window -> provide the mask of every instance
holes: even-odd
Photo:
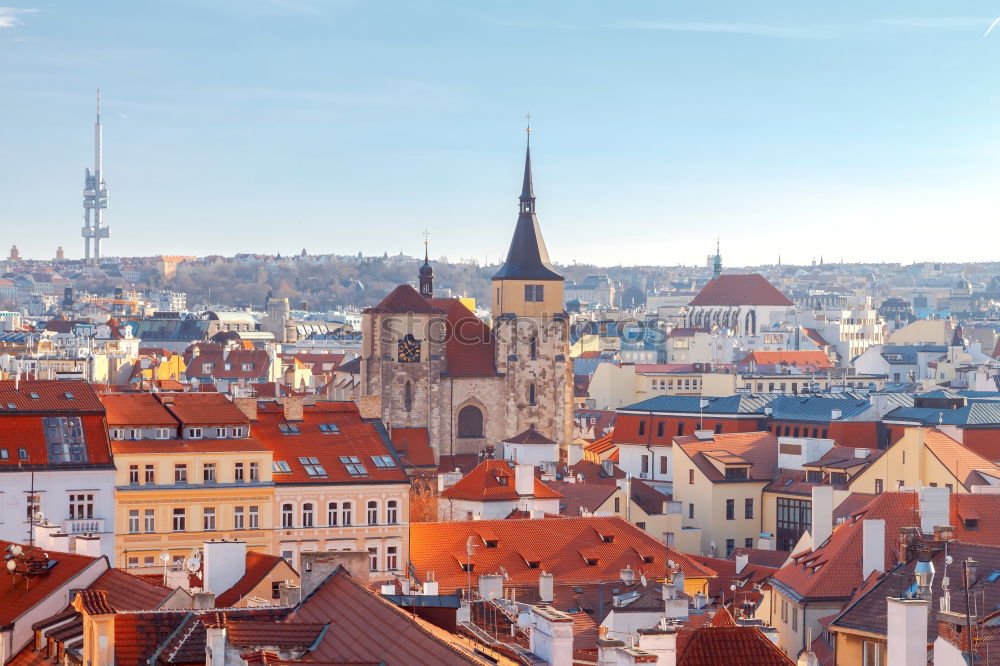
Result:
[[[722,433],[722,425],[721,423],[717,423],[714,427],[714,431],[717,435]]]
[[[30,495],[26,495],[26,520],[30,522],[34,520],[36,515],[41,512],[41,495]]]
[[[146,464],[144,470],[144,482],[147,484],[155,484],[155,467],[151,464]]]
[[[299,461],[309,476],[314,477],[326,477],[327,474],[324,468],[315,457],[300,457]]]
[[[134,534],[139,533],[140,520],[139,519],[139,510],[129,510],[128,517],[128,533]]]
[[[528,405],[532,406],[537,404],[536,401],[536,388],[534,383],[530,383],[528,390]]]
[[[283,460],[273,461],[272,467],[273,473],[290,473],[291,470],[287,462]]]
[[[214,483],[216,480],[216,467],[215,463],[207,463],[203,465],[203,481],[206,483]]]
[[[797,632],[798,628],[798,607],[793,605],[791,611],[792,609],[791,619],[792,617],[792,630]]]
[[[139,557],[129,557],[127,561],[127,568],[137,568],[139,565]]]
[[[882,493],[884,489],[884,484],[883,479],[877,478],[874,481],[875,493],[878,494]]]
[[[21,460],[27,460],[28,456],[27,449],[23,448],[19,448],[18,451],[20,461]]]
[[[649,455],[643,454],[640,460],[640,468],[641,474],[648,474],[649,470]]]
[[[328,434],[340,434],[340,429],[338,425],[333,423],[323,423],[318,425],[320,432]]]
[[[71,520],[94,519],[94,494],[82,494],[78,493],[69,495],[69,517]]]
[[[727,559],[731,557],[733,552],[735,549],[735,539],[726,539],[726,554],[725,556]]]
[[[812,483],[822,483],[823,475],[822,471],[814,470],[807,470],[807,482]]]
[[[157,428],[155,432],[155,439],[169,439],[169,428]]]
[[[245,363],[241,364],[241,370],[245,372],[253,370],[254,366],[255,365],[251,362],[247,362],[249,363]]]
[[[9,450],[5,448],[1,449],[0,450],[0,460],[8,460],[9,458]]]
[[[680,437],[684,435],[684,429],[685,425],[683,421],[678,423],[676,432],[676,436]]]
[[[293,527],[293,504],[287,503],[282,505],[282,528],[289,528]]]
[[[188,428],[188,437],[192,439],[198,439],[202,438],[202,428]]]
[[[619,514],[620,510],[620,498],[615,496],[614,501],[614,512]]]
[[[259,529],[259,506],[250,506],[248,513],[249,523],[248,525],[249,529]]]
[[[244,481],[244,462],[236,462],[234,465],[234,479],[236,482],[240,482]]]
[[[173,531],[177,532],[186,531],[186,510],[183,508],[173,508]]]
[[[376,467],[381,468],[391,468],[395,467],[395,463],[391,456],[371,456],[372,460]]]
[[[328,505],[328,515],[327,524],[330,526],[338,526],[338,503],[334,502],[330,502]]]
[[[725,467],[725,478],[728,480],[744,480],[748,479],[748,468],[744,467]]]
[[[386,568],[391,571],[398,570],[398,546],[388,546],[386,550]]]
[[[659,460],[660,460],[660,464],[659,473],[664,475],[668,474],[669,466],[669,460],[667,456],[661,456]]]
[[[342,526],[351,526],[353,523],[353,508],[351,502],[344,502],[342,505]]]
[[[120,440],[124,438],[124,429],[116,428],[111,430],[111,438],[116,440]]]
[[[753,538],[751,537],[746,537],[744,541],[744,547],[748,548],[752,548],[753,546]]]
[[[186,464],[175,464],[174,471],[175,483],[187,483],[187,468]]]
[[[216,515],[214,507],[207,507],[203,509],[203,529],[206,531],[212,531],[216,529]]]
[[[693,468],[689,469],[688,480],[689,484],[694,484],[695,482],[695,472]]]
[[[544,301],[544,285],[525,285],[524,288],[525,297],[524,298],[525,302],[540,302]]]
[[[245,514],[243,506],[235,506],[234,509],[234,521],[233,523],[234,529],[244,529],[245,521]]]
[[[830,480],[831,484],[836,485],[847,485],[847,474],[843,472],[832,472],[830,475]]]
[[[398,502],[395,500],[388,500],[386,504],[386,524],[398,524]]]
[[[378,524],[378,505],[376,501],[367,501],[367,520],[368,524],[373,525]]]
[[[345,466],[348,472],[352,476],[366,476],[367,472],[364,466],[356,456],[340,456],[340,460]]]
[[[143,566],[147,567],[151,567],[155,566],[155,562],[153,557],[151,556],[145,556],[143,559]]]
[[[304,503],[302,509],[302,527],[313,527],[314,523],[314,508],[312,503]]]
[[[782,598],[780,608],[780,615],[782,623],[787,623],[788,619],[788,603],[786,599]]]
[[[645,434],[646,427],[646,423],[644,420],[639,422],[638,427],[638,436],[644,436]]]
[[[260,476],[259,463],[255,462],[251,462],[249,467],[250,467],[250,482],[256,482],[260,481]]]
[[[885,645],[881,643],[873,641],[863,641],[862,666],[885,666]]]
[[[235,438],[242,438],[243,436],[243,431],[242,427],[236,427],[232,428],[232,437]]]
[[[408,412],[412,411],[413,398],[412,393],[412,386],[410,381],[406,381],[404,385],[404,411]]]
[[[745,498],[745,504],[744,509],[745,519],[754,519],[754,502],[753,498]]]
[[[144,524],[143,528],[145,533],[151,533],[155,532],[155,509],[146,509],[144,512]]]
[[[139,466],[136,464],[129,466],[129,483],[134,485],[139,483]]]
[[[735,520],[735,499],[726,499],[726,520]]]
[[[811,528],[811,500],[792,499],[778,497],[776,501],[776,509],[777,513],[776,528],[777,549],[789,551],[794,547],[800,537],[806,530]]]
[[[272,582],[272,588],[271,592],[272,600],[279,600],[280,598],[281,583],[277,582]]]
[[[278,428],[281,433],[286,435],[295,434],[299,434],[300,432],[298,425],[294,424],[283,423],[279,423]]]
[[[690,502],[689,507],[689,519],[694,519],[695,509],[694,504]]]
[[[215,430],[216,434],[216,438],[226,438],[227,434],[227,428],[223,427],[217,427]]]
[[[368,550],[369,555],[369,559],[370,571],[378,571],[378,552],[377,547],[369,547]]]
[[[42,422],[48,454],[48,463],[75,463],[88,461],[85,438],[80,417],[43,417]],[[27,459],[26,450],[20,449],[21,459]]]
[[[529,341],[529,359],[533,360],[538,358],[538,349],[537,338],[533,336]]]
[[[458,437],[463,438],[482,438],[484,435],[484,422],[483,415],[480,409],[473,405],[467,405],[460,410],[458,414],[458,422],[457,427]]]

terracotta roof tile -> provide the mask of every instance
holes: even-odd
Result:
[[[784,351],[752,351],[743,358],[739,363],[744,364],[754,363],[760,365],[774,365],[778,364],[797,365],[809,365],[821,368],[832,368],[833,366],[828,356],[823,351],[795,350],[786,350]]]
[[[117,609],[129,611],[140,610],[155,610],[170,595],[172,591],[161,585],[139,578],[119,569],[109,569],[96,580],[89,588],[90,590],[101,591],[105,594],[109,604]]]
[[[412,286],[403,284],[398,286],[391,292],[377,305],[364,311],[374,313],[409,314],[442,314],[441,310],[433,306],[430,301],[419,294]]]
[[[565,516],[578,516],[585,515],[582,510],[592,513],[608,499],[611,495],[617,491],[617,487],[611,484],[592,483],[548,482],[549,486],[564,497],[560,502],[560,513]]]
[[[750,463],[749,479],[771,482],[776,473],[778,460],[778,439],[773,433],[766,432],[753,432],[717,434],[710,440],[700,440],[695,436],[675,437],[673,441],[712,482],[726,482],[725,475],[708,459],[727,460],[731,458],[734,463],[741,464],[737,458]]]
[[[688,304],[692,306],[743,306],[747,305],[768,306],[794,306],[793,302],[783,294],[762,276],[758,274],[733,275],[722,275],[709,281]]]
[[[453,485],[444,490],[441,494],[442,498],[487,501],[518,500],[520,496],[516,489],[514,463],[504,459],[487,459]],[[534,482],[533,497],[543,499],[561,498],[562,495],[535,478],[532,471]]]
[[[705,626],[694,631],[677,662],[677,666],[794,666],[795,662],[781,651],[761,630],[753,626]]]
[[[437,465],[434,458],[434,453],[429,441],[429,434],[426,427],[394,427],[391,431],[391,440],[404,465],[419,467],[432,467]]]
[[[192,393],[159,393],[155,394],[158,400],[185,426],[226,425],[245,425],[249,423],[246,415],[235,406],[226,396],[216,393]]]
[[[492,331],[486,323],[479,319],[458,299],[432,299],[431,303],[446,314],[447,324],[446,358],[447,362],[447,374],[453,376],[493,376],[497,374],[495,365],[496,357],[495,339]]]
[[[103,571],[106,565],[100,564],[97,558],[65,553],[50,552],[48,560],[56,563],[48,569],[49,574],[33,578],[30,586],[4,584],[0,586],[0,626],[12,624],[16,618],[54,594],[65,585],[69,584],[80,573],[97,562],[98,571]],[[38,548],[30,548],[22,545],[24,557],[41,558],[44,552]],[[6,548],[15,543],[0,540],[0,552],[6,553]]]
[[[0,413],[41,412],[49,413],[56,412],[97,413],[104,414],[104,408],[92,386],[85,381],[69,380],[22,380],[18,382],[3,379],[0,383]]]
[[[227,621],[225,625],[228,633],[228,641],[235,646],[264,646],[285,649],[308,649],[324,631],[328,625],[324,623],[306,623],[302,622],[288,623],[282,623],[255,621]]]
[[[269,575],[273,569],[284,561],[281,557],[252,551],[248,551],[245,558],[246,564],[245,574],[234,585],[217,596],[215,605],[220,608],[230,607],[235,605]]]
[[[511,437],[505,439],[503,442],[515,444],[539,444],[550,445],[556,443],[539,432],[532,428],[529,428],[524,431]]]
[[[85,462],[50,462],[48,448],[46,444],[42,414],[12,413],[5,413],[0,410],[0,449],[7,451],[8,455],[0,458],[0,469],[32,466],[49,467],[81,467],[90,466],[109,467],[112,463],[111,451],[103,416],[99,414],[87,412],[78,415],[85,440],[87,458]],[[25,451],[26,457],[21,457],[20,449]]]
[[[106,418],[109,426],[134,427],[149,427],[162,426],[175,428],[180,424],[173,416],[151,393],[108,393],[100,396],[100,400],[107,412]]]
[[[79,602],[83,611],[90,615],[98,615],[113,614],[118,611],[108,600],[107,593],[102,590],[88,590],[79,591],[78,596]]]

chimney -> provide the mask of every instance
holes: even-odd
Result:
[[[813,550],[817,549],[832,535],[833,515],[833,487],[828,485],[817,485],[812,487],[812,530]]]
[[[933,533],[935,541],[951,541],[955,540],[955,527],[950,525],[938,525],[933,527],[935,528]]]
[[[554,599],[554,578],[552,574],[543,571],[539,576],[539,600],[544,603],[551,603]]]
[[[48,550],[56,552],[67,553],[71,552],[69,547],[70,541],[69,534],[62,532],[61,529],[50,533],[49,534],[49,545]]]
[[[35,523],[33,526],[34,539],[36,546],[43,550],[56,550],[53,546],[51,537],[60,531],[60,526],[47,521],[43,523]]]
[[[479,576],[479,594],[482,599],[499,599],[503,597],[503,585],[504,579],[502,575],[498,574],[484,574]]]
[[[286,421],[303,421],[303,415],[304,398],[300,396],[286,396],[282,402],[284,413],[284,417]]]
[[[445,472],[437,474],[438,484],[438,493],[442,492],[462,479],[463,475],[458,469],[452,472]]]
[[[339,566],[343,566],[352,577],[362,585],[367,585],[369,581],[369,553],[365,551],[314,551],[300,553],[302,598],[307,597],[326,580],[329,575]]]
[[[758,538],[757,548],[761,550],[775,550],[774,546],[775,544],[773,535],[768,533],[761,533]]]
[[[203,542],[203,590],[220,595],[229,589],[246,574],[246,543],[242,541],[213,541]]]
[[[84,662],[92,666],[112,666],[116,663],[115,656],[115,612],[107,613],[91,613],[89,608],[98,608],[102,604],[88,604],[83,601],[82,593],[78,593],[71,604],[75,610],[81,614],[83,621],[83,642],[82,647]],[[100,595],[106,603],[106,593],[101,591],[87,593],[93,595]]]
[[[884,572],[885,564],[885,521],[881,519],[864,519],[862,525],[863,550],[862,557],[862,580],[866,580],[873,571]]]
[[[438,596],[439,592],[438,581],[427,580],[423,583],[422,588],[422,595],[427,596]]]
[[[745,553],[737,553],[735,556],[735,572],[737,575],[741,573],[749,563],[749,554]]]
[[[199,592],[195,592],[192,596],[193,606],[192,604],[193,609],[210,609],[215,608],[215,593],[208,591],[203,591]]]
[[[279,604],[282,606],[296,606],[302,601],[301,588],[290,581],[283,581],[279,586]]]
[[[516,491],[519,496],[533,496],[535,481],[533,465],[519,464],[515,466],[515,485]]]
[[[573,648],[573,619],[567,614],[547,606],[532,606],[530,623],[530,651],[550,666],[572,666],[573,662],[572,652]]]
[[[175,589],[180,588],[186,590],[190,590],[190,578],[187,571],[182,568],[180,569],[171,569],[167,571],[167,574],[165,584],[169,589]]]
[[[89,535],[75,537],[75,551],[77,555],[81,555],[89,557],[98,558],[102,556],[101,538],[97,536]]]
[[[675,664],[677,660],[677,632],[676,628],[662,621],[658,626],[652,628],[638,629],[639,639],[639,649],[657,656],[656,664]]]
[[[909,553],[910,547],[919,541],[921,535],[918,527],[911,526],[909,527],[901,527],[900,530],[898,554],[898,559],[899,563],[905,563],[909,558]]]
[[[920,492],[920,526],[922,534],[932,534],[936,526],[948,525],[950,521],[950,490],[946,487],[923,487]]]
[[[838,408],[831,410],[831,420],[837,420],[841,418],[842,416],[842,410]]]
[[[598,653],[597,656],[597,662],[598,666],[618,666],[618,648],[622,648],[626,645],[623,641],[609,638],[607,626],[598,626],[599,634],[597,640]]]
[[[227,631],[224,625],[218,625],[214,624],[206,627],[205,666],[225,666],[226,661],[225,656]]]
[[[927,629],[929,602],[923,599],[907,599],[887,598],[887,663],[896,666],[927,666]]]
[[[237,398],[233,398],[234,405],[252,422],[257,422],[257,399],[252,397],[239,397]]]

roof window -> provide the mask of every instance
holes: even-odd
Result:
[[[340,456],[340,460],[345,466],[348,472],[352,476],[365,476],[368,474],[364,466],[356,456]]]
[[[70,392],[65,392],[64,395],[66,399],[73,400],[74,398],[74,394]]]
[[[316,457],[300,457],[299,461],[303,466],[308,475],[314,477],[326,477],[327,473]]]
[[[7,402],[7,407],[10,409],[15,409],[17,408],[15,403],[9,402],[8,404]]]
[[[29,394],[32,399],[39,399],[39,394],[36,392],[32,392]]]
[[[319,429],[322,433],[331,434],[340,434],[340,429],[338,425],[333,423],[319,423]]]
[[[8,460],[9,458],[9,453],[8,449],[4,448],[5,449],[0,449],[0,460]]]
[[[273,472],[278,473],[290,473],[291,470],[287,462],[283,460],[273,461],[272,468]]]
[[[26,449],[22,448],[21,447],[18,451],[19,455],[19,459],[23,460],[27,460],[28,458],[28,453]]]
[[[986,580],[991,583],[997,581],[1000,577],[1000,570],[995,570],[988,576]]]
[[[297,425],[280,423],[278,424],[278,428],[281,433],[286,435],[293,434],[299,434],[299,429]]]
[[[381,468],[391,468],[395,467],[395,461],[389,456],[382,456],[371,456],[372,459],[376,467]]]

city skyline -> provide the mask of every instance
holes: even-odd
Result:
[[[9,158],[0,170],[7,194],[11,241],[28,257],[50,257],[61,244],[70,259],[81,256],[80,174],[91,156],[94,89],[104,89],[105,158],[111,190],[106,222],[116,230],[105,251],[109,255],[274,253],[419,254],[424,228],[431,229],[431,255],[496,264],[506,247],[506,230],[515,215],[526,113],[531,112],[539,215],[557,263],[700,265],[721,236],[726,265],[807,264],[822,255],[828,261],[986,261],[989,251],[923,240],[948,228],[971,239],[989,232],[994,221],[990,187],[1000,176],[988,65],[998,36],[983,36],[996,16],[985,2],[966,6],[960,16],[927,2],[829,8],[750,9],[729,3],[708,9],[638,5],[623,11],[587,4],[577,10],[507,5],[473,11],[451,3],[399,4],[389,13],[350,3],[262,2],[120,6],[96,16],[73,4],[37,3],[0,10],[0,44],[6,63],[0,76],[13,101],[0,112],[6,126],[17,128],[2,140]],[[153,248],[150,229],[164,229]],[[365,33],[380,36],[363,42],[351,37]],[[97,49],[90,28],[103,32]]]

